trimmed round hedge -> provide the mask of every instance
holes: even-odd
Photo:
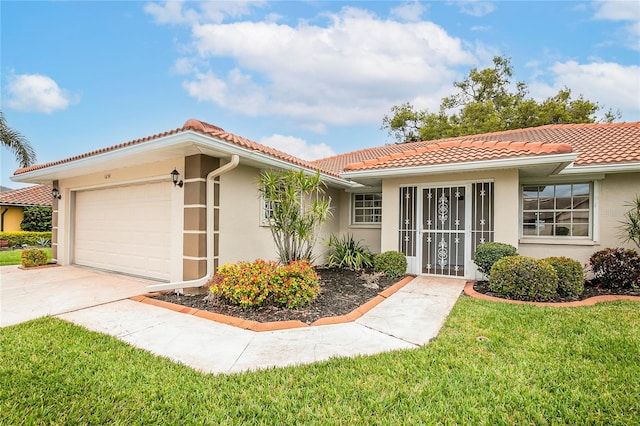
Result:
[[[407,261],[405,255],[397,251],[386,251],[388,252],[381,253],[374,256],[374,272],[384,272],[386,276],[398,278],[403,276],[406,274],[407,266]]]
[[[489,278],[489,287],[491,291],[505,296],[511,299],[529,301],[546,301],[551,299],[557,294],[558,280],[558,276],[553,266],[546,261],[525,256],[507,256],[495,262],[491,270]]]
[[[474,257],[473,261],[478,266],[478,270],[487,276],[490,274],[491,269],[495,262],[504,257],[517,255],[517,249],[513,246],[505,243],[493,242],[487,242],[478,245]]]
[[[558,277],[558,284],[557,293],[563,296],[577,296],[583,293],[584,287],[584,273],[581,263],[568,257],[550,257],[543,259],[547,262],[552,265],[555,270]]]

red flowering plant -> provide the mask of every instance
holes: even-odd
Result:
[[[245,308],[250,308],[272,303],[292,308],[297,308],[306,305],[315,299],[320,291],[320,278],[311,264],[305,261],[294,261],[286,265],[281,265],[276,262],[258,259],[253,262],[240,262],[233,264],[226,264],[218,268],[217,272],[210,283],[210,293]]]
[[[280,266],[272,280],[274,297],[275,302],[288,308],[298,308],[306,305],[315,300],[320,292],[320,278],[311,264],[305,261],[291,261],[288,265]]]

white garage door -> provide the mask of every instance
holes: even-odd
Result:
[[[75,192],[75,205],[74,263],[81,265],[163,280],[170,280],[171,194],[172,185],[168,182],[161,183],[148,183]]]

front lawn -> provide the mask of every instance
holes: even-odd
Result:
[[[627,425],[640,423],[640,305],[635,302],[616,302],[577,308],[552,308],[489,302],[461,296],[437,339],[422,348],[351,359],[337,359],[317,364],[225,376],[206,375],[132,347],[120,341],[50,317],[0,330],[0,424],[276,424],[349,425],[353,424],[536,425],[554,424]]]
[[[0,251],[0,266],[13,265],[17,265],[21,264],[21,255],[23,250],[9,250],[5,251]],[[49,262],[51,259],[51,248],[42,248],[46,251],[48,260]]]

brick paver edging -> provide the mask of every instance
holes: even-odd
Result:
[[[628,300],[640,302],[640,296],[618,295],[609,295],[595,296],[584,300],[568,302],[530,302],[500,298],[480,293],[474,290],[473,288],[475,281],[468,281],[465,286],[464,293],[469,296],[479,299],[505,303],[520,304],[526,304],[538,306],[568,307],[589,306],[604,302],[620,300]]]
[[[280,321],[268,322],[264,323],[211,312],[155,299],[151,297],[159,294],[157,293],[150,293],[143,295],[131,297],[130,299],[136,301],[186,314],[192,315],[225,324],[257,332],[264,331],[269,331],[314,326],[336,324],[350,322],[354,321],[366,313],[410,282],[416,277],[412,275],[409,275],[398,282],[387,288],[372,299],[345,315],[321,318],[311,324],[307,324],[298,320]]]

